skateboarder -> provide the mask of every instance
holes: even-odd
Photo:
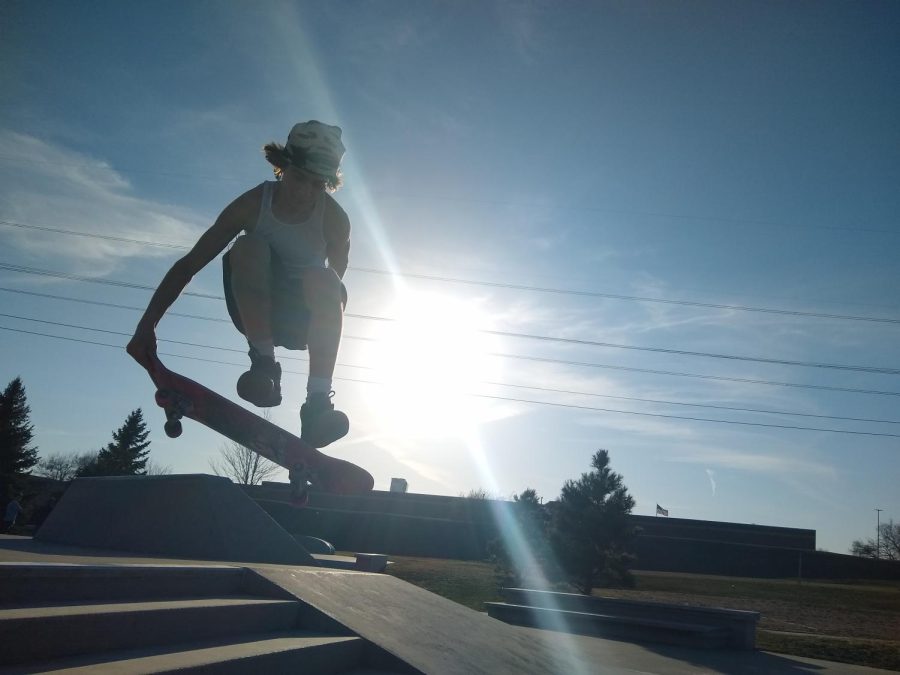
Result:
[[[195,275],[235,240],[222,259],[227,309],[237,329],[245,335],[249,344],[250,369],[237,380],[237,392],[242,398],[262,408],[281,404],[281,368],[275,359],[274,346],[309,350],[309,373],[306,402],[301,406],[301,438],[314,447],[323,447],[348,433],[347,417],[331,403],[333,375],[341,336],[346,290],[341,281],[347,269],[351,227],[348,216],[331,195],[342,185],[340,165],[345,149],[341,140],[341,129],[314,120],[294,125],[284,146],[273,142],[264,146],[266,160],[274,167],[275,181],[266,181],[241,195],[228,205],[185,257],[175,262],[156,290],[127,347],[127,352],[145,368],[156,351],[155,326]]]

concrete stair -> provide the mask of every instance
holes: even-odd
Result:
[[[221,566],[150,566],[1,564],[0,573],[0,673],[107,673],[208,672],[223,673],[300,672],[317,674],[381,672],[369,670],[377,648],[255,574],[251,569]]]

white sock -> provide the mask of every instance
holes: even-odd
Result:
[[[309,395],[319,393],[323,393],[327,394],[331,392],[332,388],[332,378],[316,377],[310,376],[308,379],[307,391]]]
[[[251,341],[252,347],[262,356],[267,356],[274,359],[275,351],[273,340],[269,339],[270,340],[257,340]]]

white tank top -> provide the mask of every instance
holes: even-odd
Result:
[[[272,251],[279,259],[289,278],[299,279],[305,267],[326,267],[326,244],[323,232],[326,195],[323,193],[319,195],[311,213],[307,219],[298,223],[283,223],[276,219],[272,211],[272,200],[276,182],[267,180],[263,184],[262,202],[256,224],[251,228],[244,228],[247,232],[262,238],[269,243]]]

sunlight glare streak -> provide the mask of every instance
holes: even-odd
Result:
[[[299,6],[292,3],[279,3],[279,12],[272,12],[271,28],[274,34],[279,36],[279,60],[289,64],[296,82],[304,83],[312,95],[304,95],[302,89],[298,89],[296,110],[308,110],[312,108],[322,121],[343,126],[323,69],[314,51],[314,41],[310,40],[304,27]],[[402,290],[404,283],[398,272],[398,266],[386,231],[379,213],[371,197],[359,164],[354,157],[352,146],[352,130],[343,129],[348,150],[343,162],[343,171],[352,187],[345,188],[351,201],[356,205],[355,211],[363,215],[361,224],[370,230],[384,264],[389,271],[396,290]]]
[[[552,589],[551,585],[544,576],[512,511],[512,504],[497,504],[489,510],[496,524],[496,530],[504,540],[512,560],[521,561],[523,568],[531,571],[531,576],[539,589]],[[542,628],[553,631],[559,635],[564,648],[557,651],[559,666],[557,672],[575,675],[589,675],[572,632],[564,615],[551,611],[542,617]],[[489,494],[500,494],[499,487],[480,438],[474,430],[465,437],[466,446],[481,479],[483,485]],[[559,606],[550,608],[558,610]]]

